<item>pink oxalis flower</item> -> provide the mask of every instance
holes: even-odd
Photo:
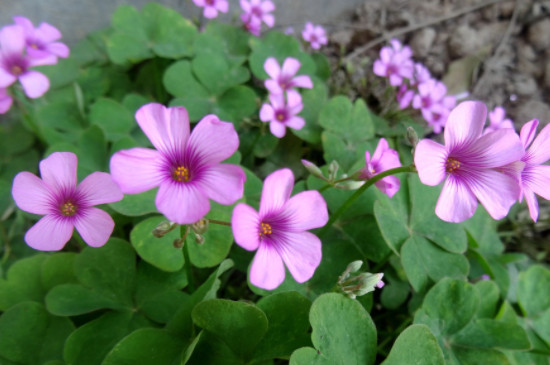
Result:
[[[433,127],[435,133],[440,133],[446,121],[446,118],[451,109],[456,105],[456,99],[452,96],[448,96],[446,86],[441,82],[434,79],[429,79],[429,80],[418,85],[418,94],[414,96],[412,104],[414,108],[421,109],[422,115],[429,125]]]
[[[244,29],[248,31],[250,33],[256,36],[260,36],[261,28],[261,20],[258,19],[253,17],[249,17],[245,12],[245,14],[241,14],[241,19],[243,22]]]
[[[294,90],[289,90],[286,94],[286,104],[285,102],[285,94],[276,95],[270,94],[269,97],[271,104],[263,104],[263,105],[260,111],[260,120],[263,122],[270,122],[270,129],[273,135],[279,138],[285,137],[286,131],[286,127],[292,128],[298,130],[303,128],[305,124],[305,120],[297,115],[303,108],[302,100],[300,94]]]
[[[460,222],[471,217],[477,208],[478,199],[494,219],[503,219],[520,194],[518,182],[523,163],[516,163],[523,157],[523,147],[516,133],[509,129],[503,129],[481,136],[487,113],[486,106],[482,102],[465,101],[451,111],[444,132],[445,146],[426,139],[420,141],[415,150],[414,160],[421,182],[426,185],[435,186],[445,180],[435,211],[440,219],[450,222]],[[502,172],[506,166],[515,162],[512,166],[506,169],[507,173]]]
[[[192,0],[196,6],[204,8],[203,13],[204,17],[210,19],[216,18],[218,16],[218,12],[227,13],[229,6],[227,0]]]
[[[41,23],[36,29],[32,22],[27,18],[18,16],[13,18],[15,23],[20,26],[23,27],[26,41],[26,51],[28,56],[34,58],[40,58],[53,57],[57,62],[57,57],[66,58],[69,56],[69,49],[65,44],[58,41],[62,36],[59,30],[55,27],[47,23]]]
[[[390,85],[395,86],[400,86],[403,82],[403,78],[412,79],[413,76],[414,64],[411,58],[412,54],[410,47],[401,45],[401,44],[396,38],[390,41],[391,46],[382,47],[380,54],[380,58],[375,61],[373,67],[373,71],[376,75],[389,78]]]
[[[302,36],[305,41],[310,43],[311,47],[316,50],[321,48],[322,45],[326,45],[328,42],[325,29],[319,25],[315,25],[311,22],[307,22],[303,31],[302,32]]]
[[[529,209],[531,218],[536,222],[538,218],[538,202],[535,193],[547,200],[550,200],[550,166],[544,165],[550,158],[550,124],[545,126],[535,139],[535,135],[538,125],[538,120],[532,120],[524,125],[520,132],[520,138],[526,152],[520,160],[526,164],[521,174],[521,189],[520,202],[524,196]]]
[[[4,26],[0,31],[0,88],[5,88],[19,80],[22,85],[26,95],[30,98],[37,98],[43,95],[49,89],[49,80],[45,75],[37,71],[31,70],[30,67],[42,65],[55,64],[58,60],[54,57],[36,58],[26,57],[24,54],[26,43],[24,28],[18,25]]]
[[[483,134],[487,133],[503,128],[510,128],[514,129],[514,126],[512,120],[508,118],[505,118],[506,112],[504,108],[500,106],[496,106],[489,114],[489,125],[485,129]]]
[[[275,6],[273,2],[269,0],[240,0],[240,4],[242,9],[244,13],[241,17],[244,23],[255,23],[261,26],[261,22],[263,22],[269,27],[273,27],[275,22],[275,17],[270,13],[275,10]]]
[[[5,88],[0,88],[0,114],[4,114],[5,113],[10,109],[13,102],[13,99],[10,94],[9,94]]]
[[[281,68],[275,58],[271,57],[266,59],[264,65],[264,69],[271,78],[265,81],[265,86],[271,94],[281,94],[290,89],[296,87],[306,88],[310,89],[314,87],[311,78],[306,75],[295,76],[301,66],[300,62],[296,58],[289,57],[285,59]]]
[[[45,251],[53,251],[62,249],[72,236],[74,227],[79,232],[83,240],[92,247],[98,247],[105,244],[113,231],[114,223],[110,215],[94,206],[100,204],[116,202],[122,199],[122,193],[109,174],[102,172],[94,172],[77,185],[77,156],[70,152],[55,152],[39,163],[41,179],[29,172],[19,172],[13,180],[12,195],[19,208],[30,213],[44,215],[35,225],[28,230],[25,236],[26,244],[35,249]]]
[[[135,194],[159,187],[156,197],[156,208],[170,220],[179,224],[189,224],[197,222],[209,212],[211,199],[221,204],[230,205],[242,197],[245,178],[244,170],[236,165],[219,163],[231,156],[238,149],[239,139],[232,123],[222,122],[214,115],[207,115],[198,123],[191,134],[187,110],[183,107],[173,107],[167,108],[160,104],[150,103],[140,108],[136,114],[137,123],[157,150],[139,147],[116,152],[111,159],[110,168],[114,181],[119,185],[124,193]]]
[[[365,167],[360,170],[359,179],[369,179],[378,174],[384,171],[402,166],[399,159],[399,156],[396,150],[389,148],[388,144],[386,139],[382,138],[379,142],[375,151],[372,157],[368,151],[365,152],[365,157],[366,163]],[[386,194],[391,198],[400,189],[400,180],[395,176],[387,176],[376,182],[375,184],[382,193]]]
[[[322,252],[320,239],[308,230],[324,226],[328,220],[328,213],[326,203],[320,193],[316,191],[304,191],[290,198],[294,183],[294,177],[292,171],[285,168],[274,172],[265,179],[260,204],[259,213],[248,205],[243,203],[238,204],[233,211],[232,222],[232,228],[236,243],[248,251],[257,251],[250,269],[250,282],[257,287],[269,290],[275,289],[283,282],[285,275],[284,264],[297,282],[302,283],[310,279],[321,261]]]
[[[420,63],[416,63],[414,66],[414,70],[413,74],[412,79],[410,79],[408,85],[404,83],[401,85],[397,95],[397,100],[398,100],[400,109],[404,109],[408,107],[411,103],[414,97],[418,92],[418,86],[421,84],[426,82],[431,79],[431,75],[428,69]]]

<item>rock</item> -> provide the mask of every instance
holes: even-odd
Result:
[[[550,89],[550,59],[547,58],[545,69],[544,85],[545,87]]]
[[[331,34],[330,38],[331,42],[335,43],[336,44],[341,48],[347,48],[347,47],[350,43],[353,37],[353,31],[351,30],[341,30]]]
[[[490,23],[487,25],[483,25],[479,30],[477,36],[480,40],[480,43],[484,45],[491,45],[493,50],[500,41],[508,26],[508,22],[505,21]]]
[[[536,94],[537,90],[537,84],[534,78],[528,75],[519,73],[513,76],[513,81],[515,92],[519,95],[532,97]]]
[[[530,75],[536,78],[542,77],[544,71],[543,68],[543,64],[537,60],[537,54],[533,47],[529,44],[524,42],[519,41],[517,47],[517,67],[519,72]]]
[[[500,4],[499,5],[500,16],[507,18],[512,16],[514,9],[515,5],[515,1],[507,1]]]
[[[527,100],[524,104],[519,106],[517,110],[516,117],[516,121],[520,126],[529,121],[533,119],[538,119],[542,125],[546,125],[550,120],[550,106],[547,104],[540,101],[534,100]]]
[[[481,44],[478,35],[477,31],[466,24],[464,24],[459,26],[456,30],[450,37],[448,44],[449,51],[451,55],[457,58],[469,55],[475,53]]]
[[[542,20],[535,23],[529,27],[528,34],[528,39],[534,48],[541,51],[547,49],[550,45],[550,36],[549,38],[550,30],[550,19],[547,18]]]
[[[421,57],[425,57],[429,52],[433,44],[436,37],[436,30],[430,27],[428,27],[420,30],[420,31],[416,32],[410,42],[410,45],[415,55]]]

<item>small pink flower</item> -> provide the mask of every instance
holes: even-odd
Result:
[[[429,79],[429,80],[418,85],[418,93],[414,96],[412,104],[414,108],[421,109],[422,115],[429,125],[433,127],[435,133],[440,133],[442,128],[446,122],[446,118],[451,110],[456,104],[456,99],[452,96],[448,96],[446,86],[441,82],[434,79]]]
[[[452,110],[441,103],[433,104],[429,109],[422,109],[422,114],[424,118],[427,122],[432,128],[435,134],[440,134],[446,123],[449,115]]]
[[[265,87],[273,94],[281,94],[290,89],[296,87],[306,88],[310,89],[314,87],[311,78],[306,75],[295,76],[301,65],[297,59],[289,57],[284,60],[282,70],[276,59],[272,57],[265,60],[264,67],[265,70],[271,78],[265,81]]]
[[[53,251],[62,249],[72,236],[74,227],[79,232],[83,240],[92,247],[98,247],[105,244],[113,231],[114,223],[110,215],[94,206],[100,204],[111,203],[121,200],[123,196],[119,188],[113,181],[109,174],[102,172],[94,172],[87,177],[77,186],[77,156],[70,152],[56,152],[40,162],[39,166],[42,179],[29,172],[20,172],[14,179],[12,190],[12,195],[19,208],[30,213],[44,215],[35,225],[28,230],[25,236],[26,244],[35,249],[45,251]]]
[[[216,18],[218,16],[218,12],[227,13],[228,11],[228,4],[227,0],[192,0],[196,6],[204,8],[203,13],[204,17],[210,19]]]
[[[156,208],[170,220],[179,224],[189,224],[197,222],[209,212],[211,199],[221,204],[230,205],[242,197],[245,174],[238,165],[219,163],[231,156],[238,149],[239,139],[232,123],[222,122],[214,115],[207,115],[199,122],[190,134],[189,118],[186,109],[182,107],[173,107],[167,108],[160,104],[151,103],[141,107],[136,114],[136,121],[157,150],[139,147],[117,152],[111,157],[110,168],[114,181],[119,185],[124,193],[135,194],[159,187],[156,197]]]
[[[284,94],[276,95],[270,94],[269,97],[271,104],[263,104],[263,105],[260,111],[260,120],[264,122],[270,122],[270,129],[273,135],[281,139],[286,133],[286,127],[292,128],[298,130],[303,128],[305,124],[305,120],[297,115],[303,108],[302,100],[300,94],[294,90],[289,90],[287,93],[287,101],[285,104],[285,98]]]
[[[489,114],[489,125],[485,129],[483,133],[485,134],[502,128],[510,128],[514,129],[514,126],[512,120],[505,118],[506,112],[504,108],[500,106],[496,106]]]
[[[259,37],[261,32],[261,20],[258,19],[253,17],[250,17],[246,14],[241,14],[241,19],[243,22],[244,29],[248,31],[250,33],[254,35]]]
[[[518,181],[523,163],[513,165],[507,172],[514,170],[512,175],[501,170],[508,165],[521,159],[523,155],[523,147],[516,133],[509,129],[502,129],[482,136],[482,131],[486,118],[487,110],[483,103],[466,100],[451,111],[444,132],[445,147],[431,140],[424,139],[419,142],[415,150],[414,160],[421,182],[426,185],[435,186],[445,180],[435,211],[440,219],[450,222],[460,222],[471,217],[476,210],[478,199],[494,219],[502,219],[517,199],[520,191]]]
[[[402,166],[399,159],[399,156],[396,150],[389,148],[386,138],[381,138],[372,157],[368,151],[365,152],[365,157],[366,163],[365,167],[361,169],[359,177],[361,179],[369,179],[378,174],[384,171]],[[386,194],[391,198],[400,189],[400,180],[395,176],[387,176],[376,182],[375,184],[382,193]]]
[[[400,42],[396,39],[391,40],[391,47],[389,46],[382,47],[380,54],[380,58],[375,61],[373,67],[373,71],[376,75],[389,78],[390,85],[395,86],[400,86],[403,82],[403,78],[410,79],[413,77],[414,65],[413,61],[411,60],[412,52],[409,46],[402,46]]]
[[[31,70],[30,67],[41,65],[54,64],[58,61],[52,56],[37,59],[24,56],[25,40],[24,28],[18,25],[4,26],[0,31],[0,88],[5,88],[19,80],[21,83],[26,94],[30,98],[37,98],[43,95],[49,88],[49,80],[45,75],[37,71]]]
[[[246,23],[252,22],[253,23],[259,23],[263,22],[270,28],[274,26],[275,20],[274,16],[270,13],[275,10],[275,6],[273,2],[269,0],[240,0],[241,9],[245,12],[241,18]]]
[[[315,25],[310,22],[307,22],[303,31],[302,32],[302,36],[305,41],[310,43],[311,47],[314,49],[320,49],[321,46],[328,44],[328,40],[324,28],[318,25]]]
[[[520,138],[524,148],[526,151],[521,160],[525,165],[521,174],[521,189],[520,202],[524,196],[529,209],[531,218],[536,222],[538,218],[538,202],[535,193],[547,200],[550,200],[550,166],[544,165],[550,158],[550,124],[545,126],[535,139],[535,135],[538,125],[538,120],[532,120],[524,125],[520,132]]]
[[[59,30],[55,27],[47,23],[41,23],[36,29],[32,22],[27,18],[18,16],[13,18],[15,23],[23,27],[26,41],[26,49],[27,55],[33,58],[39,58],[54,57],[57,61],[57,57],[66,58],[69,56],[69,48],[63,43],[57,42],[62,36]]]
[[[283,282],[285,275],[285,264],[296,282],[302,283],[310,279],[321,261],[321,242],[318,237],[306,230],[324,226],[328,220],[328,213],[326,203],[320,193],[316,191],[304,191],[290,198],[294,183],[294,177],[292,171],[285,168],[274,172],[265,179],[260,204],[259,213],[248,205],[243,203],[238,204],[233,211],[232,222],[232,228],[236,243],[248,251],[257,251],[250,269],[250,282],[257,287],[269,290],[275,289]]]
[[[0,88],[0,114],[4,114],[5,113],[10,109],[13,102],[13,100],[11,96],[7,91],[8,90],[4,88]]]

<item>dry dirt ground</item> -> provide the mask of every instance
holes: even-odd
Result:
[[[354,97],[360,96],[367,100],[373,109],[379,111],[387,104],[386,84],[373,74],[372,65],[381,47],[394,37],[413,48],[415,61],[424,64],[436,78],[442,79],[448,87],[450,95],[468,91],[473,99],[484,101],[490,109],[499,105],[505,107],[508,117],[513,120],[518,131],[524,123],[536,118],[544,125],[550,122],[550,0],[368,0],[347,17],[327,26],[330,34],[330,45],[324,51],[332,61],[333,75],[333,88]],[[500,227],[508,232],[505,236],[509,250],[526,252],[536,259],[550,262],[550,204],[539,198],[540,208],[539,221],[534,225],[530,220],[524,203],[511,212],[512,220]]]

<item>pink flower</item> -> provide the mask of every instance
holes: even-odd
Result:
[[[253,17],[250,17],[246,14],[241,14],[241,20],[243,21],[243,25],[245,29],[246,30],[250,33],[256,36],[260,36],[261,28],[261,20],[258,19]]]
[[[114,223],[110,215],[94,206],[121,200],[123,196],[119,188],[113,181],[109,174],[102,172],[94,172],[87,177],[77,186],[77,156],[70,152],[55,152],[45,159],[41,161],[39,166],[42,179],[29,172],[21,172],[16,175],[13,182],[12,193],[14,200],[19,208],[30,213],[44,215],[35,225],[28,230],[25,236],[26,244],[35,249],[45,251],[53,251],[62,249],[72,236],[74,226],[85,242],[92,247],[98,247],[105,244],[113,231]]]
[[[52,64],[57,62],[56,57],[48,57],[37,59],[24,56],[25,42],[24,28],[18,25],[4,26],[0,31],[0,88],[6,88],[18,80],[20,81],[26,94],[30,98],[37,98],[43,95],[49,89],[49,80],[45,75],[37,71],[30,70],[30,67],[41,65]]]
[[[269,97],[271,104],[263,104],[263,105],[260,111],[260,120],[264,122],[270,122],[270,129],[273,135],[279,138],[284,137],[287,127],[299,130],[303,128],[305,124],[305,120],[301,117],[296,116],[303,108],[302,100],[300,94],[294,90],[289,90],[287,93],[287,101],[285,104],[285,98],[284,94],[276,95],[270,94]]]
[[[452,96],[448,96],[446,86],[441,82],[434,79],[429,79],[429,80],[418,85],[418,94],[414,96],[412,104],[414,108],[421,109],[422,115],[429,125],[433,127],[435,133],[440,133],[442,128],[446,122],[446,118],[450,111],[456,105],[456,99]]]
[[[403,78],[411,79],[413,75],[414,64],[411,59],[412,53],[410,47],[401,45],[401,43],[396,39],[391,40],[391,47],[389,46],[382,47],[380,54],[380,59],[375,60],[373,67],[373,71],[376,75],[389,78],[390,85],[395,86],[400,86],[403,82]]]
[[[273,27],[275,22],[274,16],[270,13],[275,10],[275,6],[273,2],[269,0],[240,0],[240,4],[243,11],[245,12],[241,18],[245,23],[254,22],[261,24],[262,20],[268,27]]]
[[[399,156],[396,150],[389,148],[386,138],[381,138],[371,159],[370,153],[366,150],[365,154],[366,166],[360,170],[359,179],[369,179],[382,172],[387,170],[402,166],[399,159]],[[375,184],[382,193],[386,194],[391,198],[400,189],[400,180],[395,176],[387,176],[376,182]]]
[[[447,121],[451,109],[446,106],[442,103],[438,103],[433,105],[428,109],[422,109],[422,114],[424,118],[427,122],[432,128],[435,134],[440,134]]]
[[[545,199],[550,201],[550,166],[544,165],[550,158],[550,124],[545,126],[535,139],[535,135],[538,124],[538,120],[532,120],[524,125],[520,132],[520,138],[526,152],[521,159],[525,164],[524,168],[521,174],[521,189],[520,202],[524,196],[529,209],[531,218],[536,222],[538,218],[538,203],[535,194],[539,195]]]
[[[116,152],[111,159],[110,168],[114,181],[119,185],[124,193],[135,194],[159,187],[156,197],[156,208],[170,220],[179,224],[189,224],[197,222],[209,212],[211,199],[221,204],[230,205],[242,197],[245,175],[241,167],[231,164],[220,164],[238,149],[239,139],[232,123],[222,122],[214,115],[207,115],[199,122],[190,135],[188,112],[182,107],[165,108],[162,104],[150,103],[140,108],[136,114],[136,121],[157,150],[139,147]]]
[[[436,206],[436,214],[443,220],[451,222],[460,222],[471,217],[475,212],[478,200],[495,220],[505,217],[519,195],[519,187],[517,179],[507,173],[503,173],[500,168],[520,160],[523,155],[523,148],[517,135],[512,130],[504,129],[481,136],[487,112],[485,105],[481,102],[465,101],[451,111],[444,132],[445,147],[428,139],[420,140],[416,148],[414,160],[421,182],[427,185],[434,186],[446,180]],[[510,168],[518,178],[524,164],[520,163]]]
[[[218,17],[218,11],[224,13],[228,13],[228,4],[227,0],[193,0],[194,4],[199,7],[203,7],[204,9],[203,13],[204,17],[210,19]]]
[[[4,114],[5,113],[10,109],[13,102],[13,100],[11,96],[7,91],[5,88],[0,88],[0,114]]]
[[[404,109],[408,107],[411,103],[415,95],[418,91],[417,89],[419,84],[426,82],[431,79],[430,71],[420,63],[416,63],[414,66],[413,76],[409,83],[408,88],[405,83],[401,84],[400,88],[397,94],[397,100],[398,100],[400,109]]]
[[[496,106],[489,114],[489,126],[486,127],[483,133],[485,134],[502,128],[510,128],[514,129],[513,121],[505,117],[506,112],[504,108],[500,106]]]
[[[310,22],[307,22],[303,31],[302,32],[302,36],[305,41],[310,43],[311,47],[314,49],[319,49],[323,45],[327,45],[328,41],[324,28],[318,25],[315,25]]]
[[[243,203],[238,204],[233,211],[232,222],[232,228],[236,243],[248,251],[257,251],[250,269],[250,282],[257,287],[269,290],[275,289],[283,282],[285,275],[284,264],[297,282],[302,283],[310,279],[313,275],[321,260],[321,242],[318,237],[306,230],[324,226],[328,220],[328,213],[326,204],[320,193],[316,191],[304,191],[290,198],[294,183],[294,177],[292,171],[285,168],[274,172],[265,179],[261,199],[259,213],[248,205]]]
[[[309,89],[313,88],[313,84],[311,78],[306,75],[295,76],[301,65],[297,59],[289,57],[283,63],[282,70],[275,58],[271,57],[266,59],[264,66],[265,70],[271,78],[265,81],[265,87],[273,94],[280,94],[294,87],[308,88]]]
[[[56,61],[57,57],[66,58],[69,56],[69,48],[63,43],[57,42],[62,36],[59,30],[53,26],[47,23],[41,23],[36,29],[30,20],[24,17],[14,17],[14,22],[24,28],[26,44],[26,51],[28,56],[34,58],[39,58],[54,57]]]

